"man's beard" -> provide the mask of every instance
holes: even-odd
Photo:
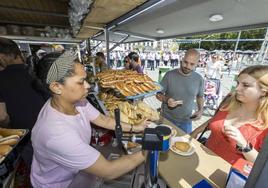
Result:
[[[182,73],[186,74],[190,74],[188,73],[192,72],[192,70],[185,68],[181,66],[181,69]]]

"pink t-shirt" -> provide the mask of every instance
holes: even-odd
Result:
[[[94,164],[98,158],[100,154],[97,150],[90,146],[91,134],[91,127],[90,122],[98,117],[100,113],[86,100],[80,102],[75,106],[79,113],[78,115],[66,115],[52,108],[50,104],[51,100],[49,99],[43,107],[39,114],[37,121],[32,131],[32,143],[34,151],[31,173],[31,180],[33,187],[59,188],[68,187],[68,186],[79,171],[87,168]]]

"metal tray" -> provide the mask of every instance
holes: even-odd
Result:
[[[136,147],[132,148],[128,148],[127,144],[128,146],[128,141],[122,141],[123,147],[127,154],[132,154],[142,150],[142,147],[143,146],[139,145]]]
[[[19,151],[17,150],[17,146],[20,145],[21,142],[29,132],[29,130],[27,129],[20,129],[24,131],[23,137],[22,135],[16,145],[13,146],[12,149],[5,157],[0,163],[0,180],[3,179],[8,176],[8,175],[12,170],[13,172],[14,167],[19,155]]]
[[[140,95],[130,96],[126,97],[126,99],[135,100],[143,98],[152,96],[156,94],[158,92],[162,91],[163,89],[163,88],[159,83],[155,82],[153,83],[161,88],[159,90],[155,90],[150,92],[139,94]]]

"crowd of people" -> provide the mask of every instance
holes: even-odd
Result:
[[[84,66],[71,51],[63,51],[47,54],[39,60],[34,69],[34,74],[29,73],[29,67],[23,57],[16,43],[10,39],[0,38],[0,126],[12,128],[29,129],[31,133],[21,148],[22,159],[31,171],[31,183],[33,187],[76,187],[93,186],[98,182],[98,177],[109,179],[114,179],[133,169],[144,161],[145,155],[142,151],[111,161],[106,160],[100,152],[90,145],[91,139],[91,123],[106,129],[115,130],[115,120],[102,114],[86,100],[90,85],[86,80],[87,74]],[[162,102],[162,116],[196,139],[204,129],[209,129],[211,133],[205,144],[211,150],[231,164],[241,158],[254,162],[268,133],[268,65],[257,65],[248,67],[241,71],[237,79],[237,85],[235,89],[221,105],[215,115],[208,121],[193,131],[191,122],[201,118],[204,109],[205,81],[203,77],[195,71],[202,58],[211,58],[211,62],[207,63],[206,77],[217,80],[221,79],[222,75],[220,66],[226,58],[215,55],[202,55],[195,49],[189,49],[183,55],[165,57],[151,53],[146,60],[151,67],[159,66],[161,60],[166,66],[168,62],[173,66],[181,65],[166,73],[160,84],[163,88],[162,92],[157,94],[156,98]],[[139,54],[135,52],[130,52],[124,58],[124,68],[142,73],[145,65],[144,54]],[[122,123],[123,132],[142,132],[149,123],[145,121],[136,126]],[[100,52],[96,54],[99,59],[101,72],[109,68],[105,61],[105,55]],[[195,111],[195,100],[197,105],[197,110]]]
[[[230,75],[230,70],[241,70],[244,63],[249,64],[254,64],[254,62],[257,62],[258,54],[256,53],[243,53],[231,51],[211,51],[199,50],[200,54],[200,58],[198,62],[197,67],[205,67],[213,61],[217,61],[221,62],[221,67],[228,71]],[[143,70],[147,69],[152,71],[161,66],[171,67],[172,69],[179,66],[181,61],[185,54],[185,50],[174,51],[163,50],[165,51],[142,52],[136,52],[140,57],[140,64]],[[119,68],[124,66],[124,60],[127,55],[131,52],[127,50],[125,51],[114,51],[110,52],[110,58],[109,67]]]

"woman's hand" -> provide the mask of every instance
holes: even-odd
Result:
[[[146,118],[145,120],[143,120],[140,124],[136,125],[131,125],[133,126],[132,131],[135,132],[143,132],[146,127],[148,127],[149,123],[150,125],[150,120],[149,122]]]
[[[246,139],[244,137],[238,128],[234,127],[235,126],[225,125],[224,128],[223,132],[226,136],[235,140],[237,144],[238,145],[242,147],[246,147],[247,143]]]

